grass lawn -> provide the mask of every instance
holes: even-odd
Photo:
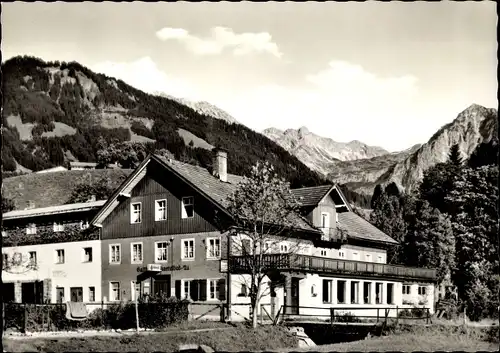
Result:
[[[226,329],[201,332],[166,332],[149,334],[145,333],[137,335],[80,337],[64,338],[44,338],[18,339],[3,338],[4,349],[8,352],[107,352],[111,351],[118,352],[151,352],[155,351],[168,352],[175,352],[181,344],[203,344],[211,347],[217,351],[256,351],[285,349],[296,350],[297,344],[296,338],[291,336],[282,326],[269,326],[258,328],[254,330],[241,325],[235,327],[228,325]]]
[[[495,335],[495,331],[483,328],[472,328],[464,329],[460,327],[454,327],[439,325],[429,327],[415,327],[404,329],[394,329],[385,336],[375,337],[365,340],[353,342],[324,345],[315,347],[310,350],[317,351],[333,351],[344,352],[353,351],[370,352],[399,351],[407,352],[418,351],[432,352],[437,351],[465,351],[469,352],[484,351],[498,351],[499,347],[498,334],[498,326],[496,329],[496,340],[491,337]]]

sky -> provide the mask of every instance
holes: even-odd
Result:
[[[443,125],[450,122],[463,110],[474,103],[497,109],[497,16],[494,2],[425,2],[293,2],[147,3],[143,2],[121,3],[108,2],[98,3],[2,3],[2,61],[17,55],[32,55],[45,60],[76,61],[91,69],[120,79],[146,92],[162,92],[177,97],[207,101],[225,110],[241,123],[259,132],[270,127],[282,129],[307,127],[310,132],[341,142],[356,140],[392,151],[398,151],[426,141]]]

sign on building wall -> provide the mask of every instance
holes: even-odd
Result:
[[[160,267],[159,265],[152,267],[148,265],[148,266],[139,267],[137,268],[137,272],[156,271],[173,271],[188,270],[191,268],[187,265],[162,266]]]

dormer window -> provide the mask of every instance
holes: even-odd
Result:
[[[36,234],[36,226],[33,222],[32,224],[29,224],[26,229],[26,234],[28,235],[32,235]]]
[[[64,224],[60,223],[54,222],[53,229],[54,232],[59,232],[64,231]]]
[[[183,219],[186,218],[190,218],[194,217],[194,199],[191,195],[191,197],[183,197],[182,200],[182,205],[181,209],[182,215],[181,215]]]

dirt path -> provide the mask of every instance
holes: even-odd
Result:
[[[92,337],[102,336],[107,337],[116,337],[129,335],[136,335],[137,333],[135,330],[131,331],[128,330],[124,331],[82,331],[46,332],[42,332],[23,334],[18,334],[14,335],[4,334],[3,339],[21,340],[36,339],[46,339],[69,338]],[[206,332],[220,330],[226,330],[232,327],[224,327],[222,328],[213,328],[199,329],[183,330],[161,331],[140,331],[138,335],[153,335],[157,334],[166,335],[172,335],[182,333],[187,333]]]

